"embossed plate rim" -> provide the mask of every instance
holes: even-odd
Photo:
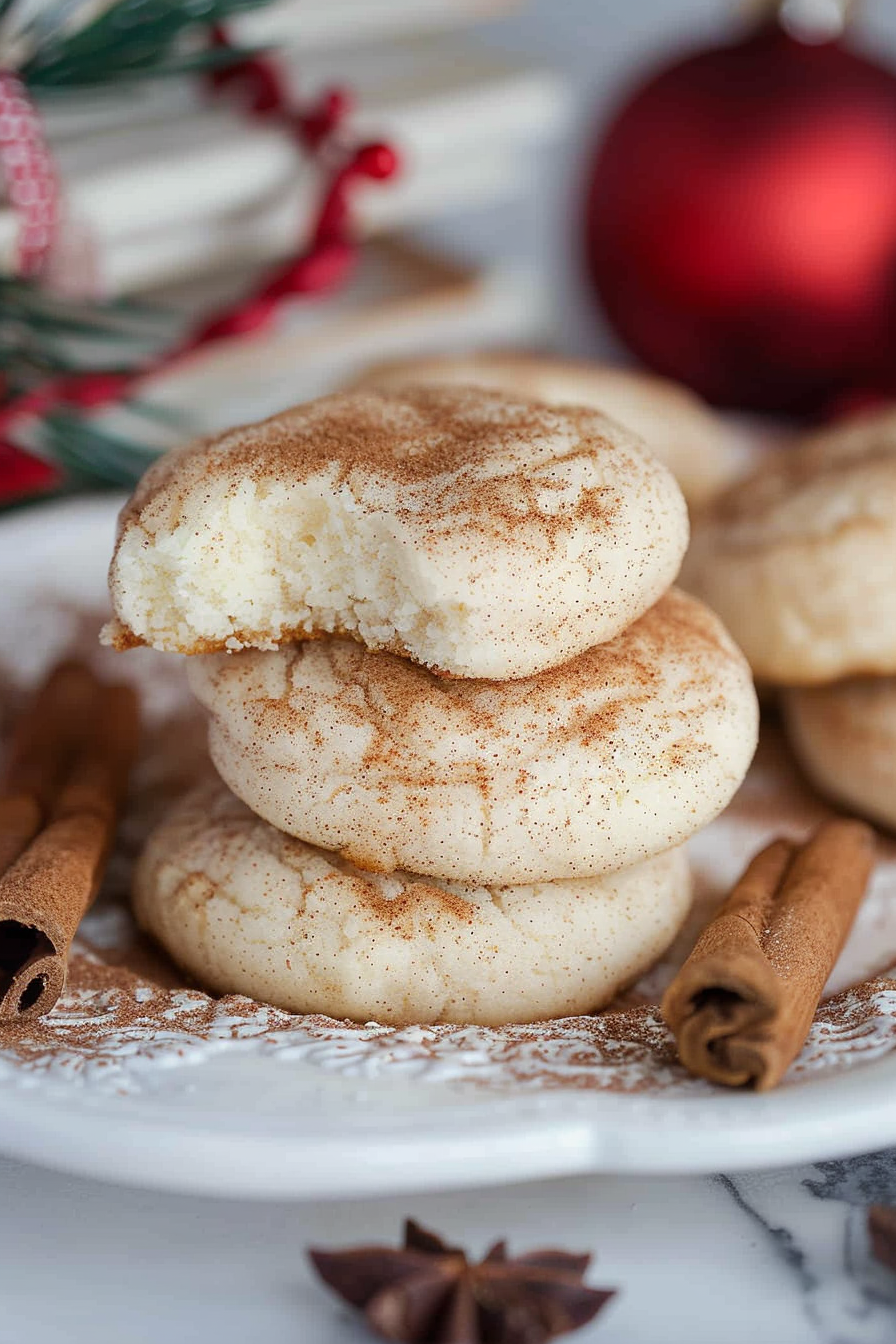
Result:
[[[249,1107],[241,1123],[215,1123],[214,1115],[190,1114],[143,1097],[99,1097],[54,1086],[0,1095],[0,1152],[77,1175],[174,1192],[257,1198],[333,1198],[479,1186],[584,1174],[676,1175],[763,1169],[853,1155],[892,1144],[896,1136],[896,1057],[822,1081],[808,1081],[766,1096],[738,1093],[692,1098],[556,1093],[541,1097],[493,1098],[474,1107],[463,1105],[452,1088],[437,1088],[431,1109],[382,1124],[346,1123],[341,1093],[328,1105],[319,1085],[309,1090],[309,1102],[316,1095],[320,1110],[288,1124],[256,1123]]]

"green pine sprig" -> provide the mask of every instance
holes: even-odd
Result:
[[[171,343],[178,331],[171,314],[158,307],[123,300],[98,303],[72,300],[53,294],[28,281],[4,277],[0,279],[0,366],[6,391],[24,390],[42,377],[101,369],[106,372],[121,372],[134,368]]]
[[[182,323],[165,310],[127,300],[99,303],[76,302],[48,293],[31,282],[4,278],[0,280],[0,406],[49,379],[98,371],[114,374],[138,370],[177,341]],[[136,438],[112,433],[76,407],[62,404],[47,412],[30,430],[33,444],[63,466],[69,479],[84,483],[123,486],[133,485],[159,450]],[[127,402],[133,419],[147,421],[172,416],[150,405],[143,405],[138,398]]]
[[[17,8],[22,0],[0,0],[0,24],[4,33],[14,32],[16,49],[24,54],[16,72],[36,95],[82,88],[92,88],[134,79],[205,71],[241,60],[252,53],[245,49],[215,46],[207,41],[210,29],[239,13],[261,7],[270,0],[54,0],[17,25]]]
[[[64,468],[69,478],[83,484],[133,488],[159,451],[122,434],[112,432],[72,409],[61,408],[45,416],[40,425],[39,446]],[[129,403],[129,409],[137,409],[134,403]]]

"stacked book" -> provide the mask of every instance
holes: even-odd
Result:
[[[86,242],[92,275],[73,277],[102,297],[133,293],[187,277],[278,259],[294,253],[305,238],[322,185],[321,170],[300,152],[289,127],[280,122],[252,117],[223,97],[210,97],[200,81],[149,85],[123,105],[120,92],[55,99],[45,104],[44,117],[54,157],[65,185],[66,225]],[[365,233],[379,233],[506,198],[525,187],[533,147],[555,135],[563,121],[564,97],[556,78],[547,72],[496,60],[472,46],[449,40],[428,38],[311,54],[283,52],[278,60],[299,103],[335,84],[348,86],[357,105],[350,128],[364,138],[387,139],[400,153],[402,172],[387,188],[372,183],[361,187],[357,201],[358,223]],[[0,267],[11,268],[17,228],[15,212],[0,208]]]
[[[414,226],[525,196],[535,178],[534,156],[560,134],[569,114],[565,88],[554,72],[494,56],[472,35],[442,30],[504,8],[492,0],[283,0],[236,16],[227,32],[239,45],[269,46],[298,108],[335,85],[352,91],[351,136],[387,141],[398,153],[401,170],[391,182],[361,182],[351,200],[355,226],[365,243],[361,265],[346,289],[322,299],[289,299],[264,333],[213,343],[151,379],[141,389],[139,415],[153,408],[149,446],[156,452],[187,433],[273,412],[285,404],[326,390],[372,357],[479,344],[529,342],[546,337],[550,319],[550,297],[529,272],[429,253],[409,236]],[[202,78],[182,76],[117,88],[42,96],[41,113],[63,185],[65,241],[54,262],[54,283],[65,291],[93,300],[161,303],[190,328],[257,287],[267,273],[306,245],[326,181],[323,169],[300,149],[287,123],[252,116],[221,91],[213,95]],[[18,220],[12,206],[0,204],[0,276],[14,269]],[[117,406],[97,414],[111,432],[123,431],[136,412]]]

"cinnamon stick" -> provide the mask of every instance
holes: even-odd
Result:
[[[837,819],[823,824],[803,847],[778,839],[754,858],[664,995],[661,1010],[677,1042],[680,1059],[690,1072],[718,1083],[767,1090],[778,1083],[803,1045],[827,979],[858,911],[874,862],[874,834],[871,828],[855,820]]]
[[[0,799],[0,1019],[42,1015],[55,1004],[64,986],[67,954],[78,924],[98,891],[137,747],[138,723],[136,694],[127,686],[104,686],[85,667],[70,664],[56,670],[34,700],[17,731],[3,781],[9,793]]]
[[[45,816],[57,794],[74,752],[86,739],[91,729],[101,685],[88,666],[76,661],[64,661],[55,667],[29,703],[14,729],[0,780],[0,797],[19,795],[33,797]]]
[[[31,794],[23,793],[0,799],[0,873],[6,871],[23,852],[40,829],[43,813],[37,798]]]

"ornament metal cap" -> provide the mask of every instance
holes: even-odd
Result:
[[[748,13],[754,18],[775,19],[788,34],[796,40],[810,44],[819,44],[837,40],[845,31],[852,12],[857,6],[857,0],[753,0],[746,7]]]

